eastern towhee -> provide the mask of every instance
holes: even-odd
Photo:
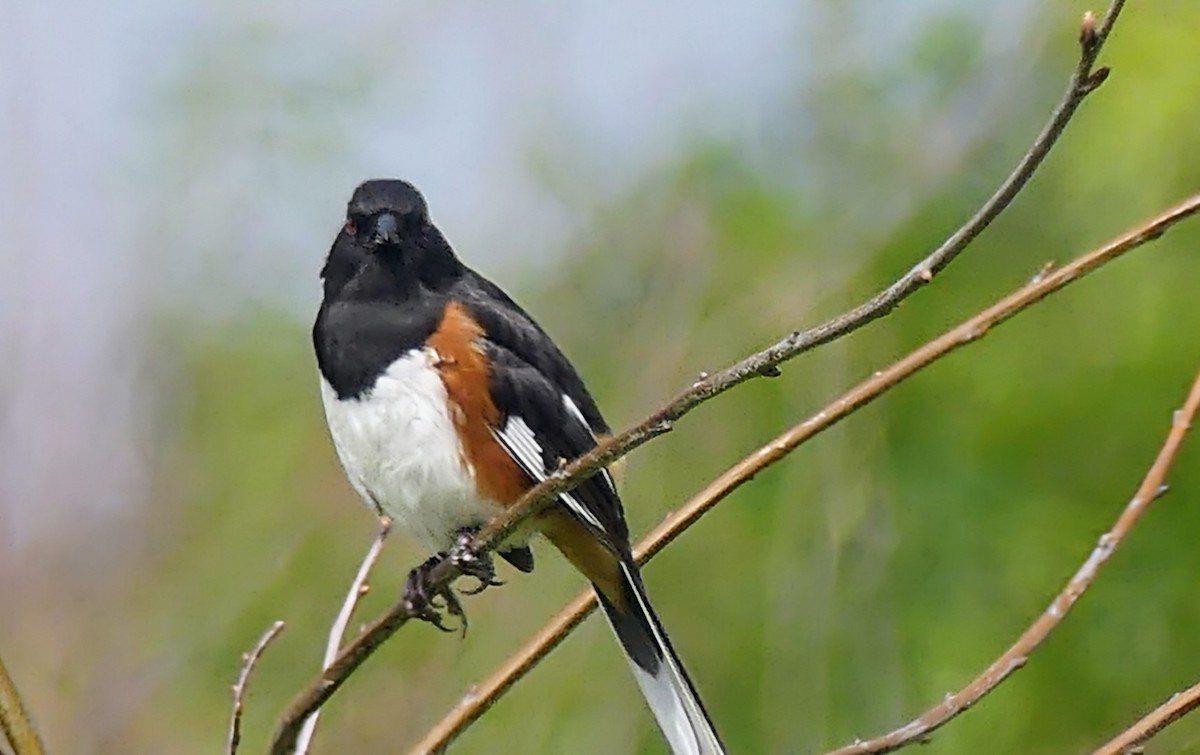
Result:
[[[564,464],[593,448],[610,429],[573,366],[542,328],[498,287],[462,263],[430,219],[425,200],[411,184],[398,180],[371,180],[358,187],[349,202],[346,222],[334,241],[322,271],[324,297],[313,330],[325,412],[335,448],[352,486],[369,506],[437,552],[446,552]],[[592,584],[656,719],[674,753],[723,753],[723,746],[647,597],[630,548],[628,530],[613,477],[602,469],[535,517],[499,549],[499,554],[521,571],[532,571],[531,535],[542,533]]]

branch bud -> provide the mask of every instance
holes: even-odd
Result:
[[[1093,11],[1089,10],[1084,13],[1081,21],[1080,30],[1080,44],[1086,50],[1090,49],[1098,42],[1096,17]]]
[[[1088,78],[1085,83],[1086,89],[1086,93],[1093,91],[1106,81],[1110,73],[1110,68],[1105,66],[1095,70]]]

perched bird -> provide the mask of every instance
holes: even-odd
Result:
[[[349,202],[346,223],[336,236],[322,271],[324,297],[312,330],[325,412],[336,451],[352,486],[371,508],[443,556],[561,466],[591,449],[610,429],[574,367],[540,326],[501,289],[462,263],[430,218],[424,197],[409,183],[398,180],[370,180],[358,187]],[[497,551],[521,572],[534,568],[529,538],[540,532],[591,582],[658,724],[674,753],[723,753],[722,744],[649,601],[631,551],[621,501],[610,473],[602,469],[534,517]]]

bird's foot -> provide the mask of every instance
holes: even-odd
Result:
[[[474,552],[471,546],[473,540],[479,528],[463,528],[458,531],[456,543],[451,549],[448,556],[452,563],[465,575],[475,578],[479,585],[469,590],[462,590],[465,595],[477,595],[489,587],[500,586],[505,584],[496,578],[495,566],[491,555],[487,553],[479,554]]]
[[[445,553],[440,553],[431,557],[410,572],[408,576],[402,600],[405,607],[414,618],[426,621],[445,632],[452,632],[443,619],[443,610],[456,617],[461,621],[461,631],[465,637],[467,626],[467,618],[462,606],[450,585],[435,589],[430,583],[430,578],[434,569],[451,556]]]

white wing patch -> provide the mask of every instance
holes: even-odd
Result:
[[[563,402],[569,414],[575,418],[587,431],[595,441],[595,436],[582,413],[570,396],[564,393],[562,396]],[[617,494],[615,482],[607,468],[600,469],[600,475],[614,496]]]
[[[502,429],[493,431],[493,435],[526,472],[537,482],[544,481],[547,477],[542,449],[531,429],[521,416],[510,415]],[[569,493],[564,493],[559,496],[566,504],[570,510],[600,532],[606,531],[596,516]]]
[[[578,420],[578,422],[586,427],[589,427],[587,421],[578,407],[570,397],[570,396],[564,393],[562,397],[564,405],[568,412]]]
[[[543,453],[541,447],[532,431],[522,417],[515,415],[510,415],[502,429],[497,432],[493,430],[497,438],[514,457],[526,472],[541,480],[546,477]]]

